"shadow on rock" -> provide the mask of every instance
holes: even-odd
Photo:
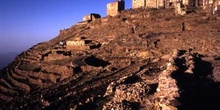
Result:
[[[178,100],[182,103],[178,108],[180,110],[208,110],[206,109],[214,110],[217,108],[219,108],[220,90],[220,84],[216,82],[213,81],[211,77],[213,73],[213,68],[211,63],[206,61],[202,61],[200,57],[197,54],[197,57],[195,57],[195,67],[193,71],[193,74],[187,73],[185,73],[185,70],[188,68],[183,66],[184,62],[186,62],[185,59],[179,59],[175,62],[179,68],[179,71],[178,71],[172,74],[173,78],[175,78],[178,83],[179,84],[177,84],[180,90],[180,96]]]

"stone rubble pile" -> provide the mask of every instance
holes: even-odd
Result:
[[[197,54],[190,51],[186,52],[183,56],[184,57],[186,61],[186,65],[185,65],[187,68],[188,69],[184,72],[187,73],[193,74],[193,72],[195,68],[195,58]]]
[[[172,78],[171,74],[176,71],[177,71],[178,67],[175,66],[175,60],[178,56],[178,50],[175,50],[172,56],[169,60],[169,61],[166,65],[166,69],[160,74],[158,80],[159,80],[158,87],[156,90],[155,97],[158,98],[158,102],[156,102],[156,104],[158,103],[160,108],[163,110],[177,110],[177,108],[176,107],[171,105],[171,102],[174,101],[175,101],[175,99],[179,97],[178,88],[176,80]]]
[[[155,98],[159,99],[158,100],[158,103],[156,100],[156,102],[162,110],[177,110],[176,106],[180,105],[181,103],[176,99],[180,97],[180,90],[177,85],[177,80],[172,77],[172,74],[174,74],[178,72],[179,71],[179,67],[177,67],[177,65],[181,65],[186,67],[186,71],[185,69],[184,74],[186,73],[193,74],[193,73],[195,66],[195,61],[196,53],[194,53],[190,50],[182,54],[180,50],[174,50],[174,51],[167,64],[166,65],[166,69],[159,75],[158,82],[159,82],[158,85],[157,91],[155,94]],[[179,60],[183,61],[182,63],[176,61]],[[176,64],[179,63],[181,64]]]
[[[113,82],[109,85],[105,94],[104,97],[107,97],[111,95],[113,96],[113,98],[103,106],[103,110],[130,110],[137,109],[137,107],[141,104],[138,102],[142,102],[147,93],[150,88],[146,83],[142,81],[138,82],[126,83],[126,79],[133,76],[127,76],[125,77],[124,77],[115,82]]]

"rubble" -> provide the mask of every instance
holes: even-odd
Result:
[[[103,110],[113,110],[111,109],[118,110],[116,109],[131,110],[136,108],[132,108],[135,107],[139,108],[140,104],[139,103],[143,101],[146,96],[146,93],[149,91],[150,87],[144,82],[139,82],[127,83],[128,78],[136,77],[138,76],[127,76],[120,79],[116,82],[112,82],[107,88],[107,90],[104,96],[104,97],[108,97],[111,95],[113,95],[113,98],[103,106]],[[139,105],[136,105],[137,104]]]
[[[172,73],[177,71],[178,67],[175,64],[175,60],[178,56],[179,51],[178,50],[174,50],[174,51],[171,58],[170,58],[168,63],[166,65],[166,69],[159,75],[158,82],[159,82],[156,94],[155,93],[155,98],[158,98],[158,102],[155,103],[158,103],[160,108],[163,110],[177,110],[176,105],[172,105],[172,102],[177,101],[176,99],[179,97],[179,88],[178,88],[176,80],[172,78]]]

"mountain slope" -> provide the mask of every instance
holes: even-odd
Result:
[[[49,41],[38,44],[21,54],[6,68],[1,70],[0,79],[0,98],[2,109],[13,109],[17,108],[24,109],[30,109],[34,107],[37,109],[112,109],[159,109],[159,107],[173,109],[177,108],[192,109],[205,109],[218,106],[218,101],[220,97],[219,83],[220,79],[220,62],[219,58],[220,48],[220,16],[210,15],[200,11],[183,16],[175,16],[172,9],[160,10],[140,9],[122,11],[120,15],[113,17],[107,17],[95,20],[87,23],[75,25],[60,32],[59,36]],[[65,46],[61,45],[63,42],[67,42]]]

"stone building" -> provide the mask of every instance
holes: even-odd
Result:
[[[165,6],[165,0],[132,0],[132,8],[138,8],[142,7],[153,8],[164,8]]]
[[[90,21],[94,20],[98,18],[102,18],[101,17],[99,14],[93,13],[91,13],[83,17],[83,21]]]
[[[111,16],[115,16],[121,11],[125,9],[125,1],[123,0],[117,0],[117,1],[110,3],[107,4],[107,15]]]
[[[84,46],[85,45],[85,41],[83,40],[74,40],[70,41],[66,41],[66,45],[69,46]]]

